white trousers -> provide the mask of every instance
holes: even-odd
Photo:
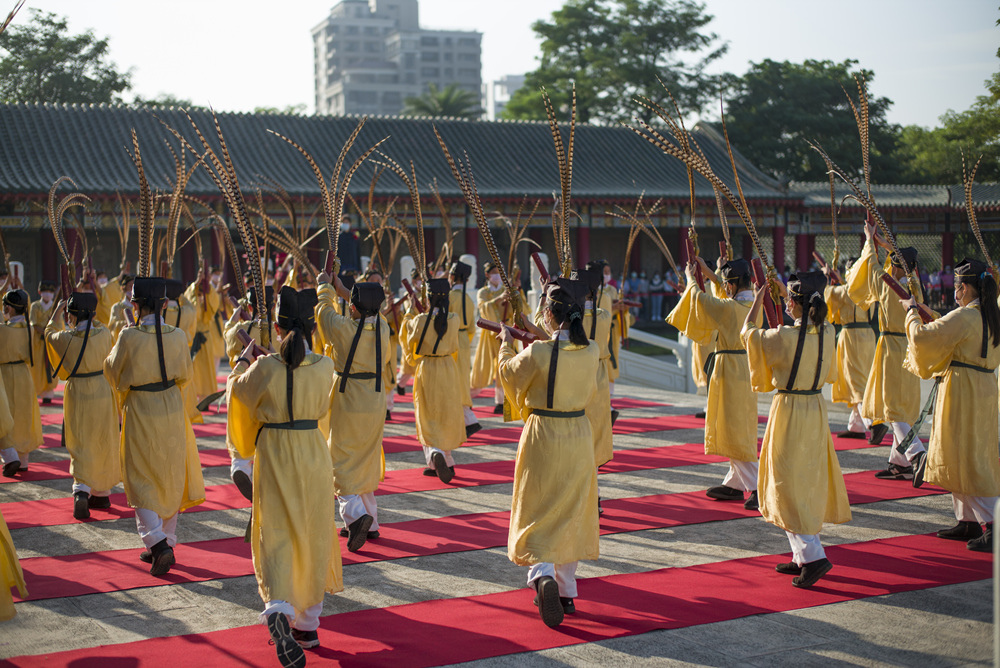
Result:
[[[323,607],[323,602],[318,603],[297,614],[292,605],[285,600],[273,600],[265,603],[265,609],[259,617],[259,623],[266,624],[268,615],[275,613],[284,613],[291,621],[292,627],[301,631],[316,631],[319,626],[319,620]]]
[[[504,391],[502,385],[499,380],[497,380],[494,387],[494,394],[495,404],[504,404]]]
[[[467,406],[463,406],[464,422],[466,427],[467,426],[478,423],[478,419],[471,407]]]
[[[612,397],[614,395],[615,383],[613,382],[609,382],[609,393]]]
[[[992,523],[994,519],[994,506],[998,497],[982,497],[953,493],[953,503],[956,519],[960,521],[974,521],[981,524]]]
[[[560,596],[566,598],[576,598],[578,594],[575,573],[579,562],[575,561],[564,564],[554,564],[546,562],[535,564],[529,567],[527,579],[527,585],[532,586],[535,581],[542,577],[553,577],[558,584]]]
[[[73,493],[82,492],[95,497],[108,497],[110,494],[110,490],[98,491],[93,491],[88,485],[74,481],[72,488]]]
[[[346,527],[351,524],[365,514],[369,515],[374,519],[369,531],[377,531],[379,528],[376,498],[373,492],[357,495],[344,495],[338,497],[339,511]]]
[[[397,385],[401,386],[405,386],[407,382],[413,378],[412,374],[407,373],[399,372],[397,379]]]
[[[747,462],[731,459],[729,470],[722,484],[729,487],[746,491],[753,491],[757,489],[758,472],[759,462]]]
[[[394,400],[395,392],[387,388],[385,393],[386,401],[386,409],[390,411],[394,409]]]
[[[20,461],[23,468],[27,463],[27,455],[23,458],[19,455],[15,448],[5,448],[0,451],[0,458],[5,464],[12,461]]]
[[[245,459],[235,455],[231,455],[231,476],[238,471],[241,471],[249,477],[252,482],[253,479],[253,458]]]
[[[137,508],[135,514],[137,529],[141,539],[146,547],[150,548],[165,539],[170,547],[174,547],[177,542],[176,536],[177,514],[165,520],[152,510]]]
[[[448,466],[454,466],[455,464],[451,451],[444,451],[440,449],[426,446],[422,446],[424,451],[426,464],[428,468],[433,468],[431,462],[431,458],[434,453],[440,453],[444,455],[445,461]]]
[[[859,408],[859,404],[854,404],[848,421],[847,427],[848,431],[858,433],[864,433],[866,430],[866,425],[860,414]]]
[[[893,440],[889,456],[889,463],[904,467],[910,466],[913,459],[917,453],[926,451],[923,443],[919,437],[915,435],[910,445],[904,453],[900,453],[896,450],[896,446],[905,439],[907,435],[911,430],[911,426],[903,422],[891,422],[891,430],[893,434]]]
[[[792,552],[792,558],[793,562],[800,566],[822,559],[826,558],[825,551],[820,540],[819,534],[811,535],[798,534],[787,531],[786,532]]]

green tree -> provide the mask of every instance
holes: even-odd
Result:
[[[178,97],[168,93],[160,93],[152,98],[145,98],[138,94],[132,103],[132,106],[151,107],[174,107],[186,109],[202,108],[194,105],[192,101],[188,99]]]
[[[131,87],[131,70],[123,73],[108,59],[109,43],[108,38],[98,39],[91,30],[76,36],[67,33],[67,20],[52,13],[44,13],[32,8],[30,21],[24,24],[14,24],[0,35],[0,47],[7,53],[0,58],[0,101],[10,103],[121,103],[121,94]]]
[[[419,96],[409,97],[404,100],[404,106],[401,115],[408,116],[447,117],[470,119],[478,119],[482,114],[479,96],[471,91],[459,88],[457,84],[450,84],[440,91],[436,85],[431,83],[425,93]]]
[[[566,110],[575,84],[578,118],[583,122],[611,123],[636,117],[648,120],[654,115],[636,104],[633,98],[641,96],[665,106],[672,105],[661,80],[686,113],[699,110],[717,93],[717,78],[704,73],[704,68],[725,53],[727,45],[717,45],[717,34],[702,32],[713,17],[705,12],[704,4],[691,0],[567,0],[563,7],[553,13],[550,21],[538,21],[531,27],[542,41],[539,67],[526,76],[525,85],[515,93],[504,110],[504,117],[516,119],[540,119],[545,117],[540,90],[544,87],[557,107]]]
[[[302,115],[306,110],[308,106],[304,103],[300,103],[293,105],[286,105],[284,108],[259,106],[254,109],[254,113],[261,114],[275,114],[298,115]]]
[[[727,75],[726,121],[731,141],[746,158],[780,180],[822,181],[827,179],[824,161],[806,141],[818,143],[841,168],[860,175],[862,161],[859,134],[845,91],[857,102],[857,89],[852,73],[858,62],[853,60],[841,62],[806,60],[803,64],[767,60],[752,64],[744,76]],[[893,101],[869,94],[870,157],[873,181],[885,183],[898,182],[901,171],[895,157],[899,131],[897,126],[887,122],[886,113]],[[868,83],[873,81],[874,75],[870,70],[861,70]]]

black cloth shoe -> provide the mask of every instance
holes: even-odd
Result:
[[[368,530],[375,519],[370,515],[364,514],[353,522],[347,527],[348,531],[348,538],[347,547],[349,552],[357,552],[364,544],[367,540]]]
[[[401,396],[405,396],[406,394],[406,387],[401,384],[400,384],[396,386],[396,390],[397,394]]]
[[[858,439],[862,439],[866,438],[866,434],[863,432],[856,432],[847,430],[838,433],[837,436],[841,438]]]
[[[13,478],[20,469],[20,460],[13,460],[4,464],[3,471],[3,476]]]
[[[874,473],[875,477],[880,479],[895,480],[913,480],[913,467],[911,466],[904,467],[894,464],[889,464],[887,469]]]
[[[927,459],[927,452],[918,452],[914,457],[911,463],[913,472],[912,486],[915,488],[919,488],[923,485]]]
[[[874,445],[879,445],[889,429],[889,425],[883,423],[872,425],[868,439],[868,443]]]
[[[558,584],[552,577],[544,576],[535,581],[539,613],[542,620],[548,627],[554,628],[563,622],[565,612],[560,600]]]
[[[967,541],[981,537],[983,533],[981,525],[976,521],[959,521],[956,526],[947,529],[943,529],[936,532],[936,536],[943,539]]]
[[[443,454],[439,452],[435,452],[430,459],[438,478],[444,483],[449,483],[454,476],[454,468],[447,465]]]
[[[73,510],[73,517],[78,520],[82,520],[90,518],[89,505],[90,494],[80,491],[73,494],[74,501]]]
[[[479,422],[476,422],[465,427],[466,433],[466,437],[469,438],[476,433],[482,430],[482,426]]]
[[[985,524],[985,530],[980,537],[968,541],[967,546],[968,549],[974,551],[991,553],[993,551],[992,538],[992,531],[993,523],[992,522]]]
[[[90,495],[88,502],[89,509],[109,509],[111,506],[110,498],[107,496],[100,496]]]
[[[792,580],[793,587],[806,588],[811,586],[832,569],[832,564],[828,559],[824,558],[819,560],[807,563],[802,566],[801,574]]]
[[[52,403],[52,398],[50,397],[46,397],[42,398],[42,404],[45,405],[51,405]]]
[[[310,631],[304,631],[292,628],[291,633],[293,638],[303,649],[312,649],[320,646],[320,642],[318,637],[318,633],[316,630]]]
[[[744,491],[721,485],[710,488],[706,491],[706,495],[710,498],[726,501],[744,501]]]
[[[248,500],[252,501],[253,486],[250,477],[243,471],[238,470],[231,475],[231,477],[238,490]]]
[[[387,422],[392,420],[391,413],[391,411],[387,409],[386,411],[385,420]]]
[[[754,489],[744,503],[744,507],[746,510],[755,511],[759,510],[758,491]]]
[[[367,535],[367,540],[372,540],[379,539],[380,537],[380,532],[377,530],[373,531],[369,531]]]
[[[503,414],[504,410],[503,405],[504,404],[500,403],[495,405],[493,413],[496,414]]]
[[[599,515],[602,515],[604,511],[603,510],[600,497],[598,497],[598,511]]]
[[[575,606],[574,599],[565,597],[560,597],[560,602],[563,608],[564,614],[575,614],[576,610]]]
[[[423,471],[423,475],[429,477],[433,477],[437,475],[435,469],[431,468],[425,468]]]
[[[702,419],[706,419],[706,412],[704,411],[699,411],[694,414],[694,417]]]
[[[293,636],[289,620],[284,613],[276,612],[267,616],[267,627],[276,651],[279,662],[283,668],[303,668],[306,664],[306,658],[303,649]]]
[[[139,554],[139,559],[146,563],[152,563],[153,559],[151,551],[147,549]]]
[[[612,426],[614,425],[620,414],[620,411],[613,409],[611,411],[611,420]]]
[[[775,566],[775,570],[779,573],[789,575],[799,575],[802,571],[802,567],[793,562],[789,562],[785,563],[780,563]]]
[[[156,576],[162,576],[168,573],[170,569],[175,563],[175,559],[173,550],[168,544],[167,539],[163,539],[158,543],[154,545],[150,548],[152,565],[150,570],[150,574]]]

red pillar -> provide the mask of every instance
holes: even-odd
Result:
[[[577,235],[576,260],[577,267],[584,267],[590,258],[590,228],[580,225],[577,229]]]
[[[808,267],[809,249],[809,240],[807,234],[800,233],[795,235],[796,252],[795,257],[795,268],[799,271],[805,271]]]
[[[942,234],[942,249],[941,266],[942,268],[950,266],[950,267],[954,268],[955,264],[954,251],[954,233],[949,231]]]
[[[181,269],[179,279],[183,282],[187,283],[194,280],[198,270],[198,262],[195,256],[196,245],[192,242],[185,245],[180,249],[181,261]],[[189,230],[188,239],[195,233]]]
[[[59,282],[60,278],[60,271],[59,266],[61,258],[52,233],[50,228],[41,229],[41,250],[42,254],[41,273],[42,278]]]
[[[438,250],[435,245],[435,229],[433,228],[424,227],[424,243],[426,259],[425,259],[427,263],[432,264],[437,260]]]
[[[779,223],[772,229],[773,251],[772,261],[777,271],[785,273],[785,227]]]
[[[691,260],[688,256],[688,247],[687,243],[688,235],[688,228],[683,226],[677,229],[677,237],[679,250],[680,266],[677,268],[682,271]]]
[[[742,256],[745,260],[751,258],[755,256],[755,252],[752,239],[748,233],[743,236],[742,249]]]

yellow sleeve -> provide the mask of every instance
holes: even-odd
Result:
[[[861,256],[853,265],[845,278],[848,295],[855,304],[866,309],[878,300],[879,290],[878,284],[884,271],[879,262],[876,247],[872,240],[867,240]]]
[[[825,288],[824,297],[828,308],[827,317],[830,322],[834,324],[842,324],[840,314],[842,309],[849,298],[846,294],[846,289],[842,286],[835,286],[829,285]]]
[[[921,378],[928,379],[945,372],[952,360],[956,346],[968,334],[968,326],[960,309],[953,311],[945,316],[924,325],[915,308],[907,311],[905,323],[908,344],[906,360],[904,365],[908,370]]]
[[[777,330],[761,330],[755,324],[747,323],[741,332],[741,339],[747,351],[750,374],[751,388],[754,392],[761,393],[773,391],[775,387],[772,380],[772,371],[768,364],[765,349],[767,345],[765,339],[770,331],[777,335]]]
[[[688,327],[688,323],[693,309],[694,294],[697,290],[696,286],[693,282],[686,287],[674,309],[666,316],[666,322],[685,334]]]
[[[525,406],[527,391],[537,371],[537,367],[529,353],[530,347],[518,353],[513,345],[509,343],[502,343],[499,352],[498,375],[504,391],[504,395],[511,408],[511,420],[519,420],[530,415],[530,411],[526,411]],[[493,333],[483,332],[488,336]]]
[[[249,459],[255,455],[257,435],[263,423],[256,418],[260,400],[266,387],[256,361],[248,368],[241,362],[237,368],[246,370],[241,373],[235,369],[227,381],[229,419],[228,426],[230,441],[241,457]]]

